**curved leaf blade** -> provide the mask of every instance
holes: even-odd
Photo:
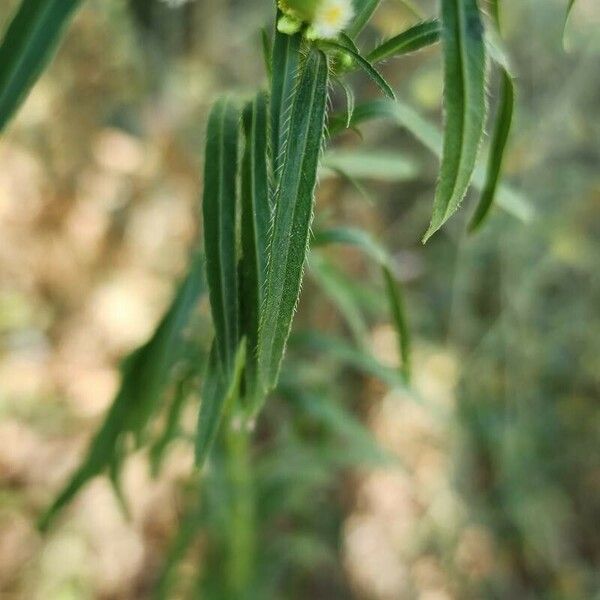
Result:
[[[209,116],[206,138],[203,205],[204,235],[209,295],[215,330],[216,345],[221,364],[227,372],[231,370],[239,339],[238,273],[236,239],[236,215],[239,131],[239,111],[230,98],[222,98],[215,103]]]
[[[395,99],[395,93],[389,84],[376,68],[353,47],[349,44],[332,41],[321,41],[320,44],[322,47],[332,49],[348,56],[365,72],[387,97],[393,100]]]
[[[347,30],[348,35],[354,38],[359,34],[366,25],[379,5],[380,0],[355,0],[354,4],[355,8],[355,15],[352,22]]]
[[[324,135],[328,79],[328,61],[323,53],[315,49],[311,49],[302,66],[294,97],[290,118],[289,137],[279,182],[275,196],[275,207],[269,249],[269,261],[265,286],[265,299],[261,310],[258,354],[261,377],[265,390],[272,388],[276,383],[300,290],[303,270],[308,244],[309,229],[312,217],[318,162]]]
[[[0,46],[0,130],[1,132],[25,99],[28,93],[38,79],[47,63],[51,60],[64,30],[73,14],[80,4],[80,0],[24,0],[9,26]]]
[[[451,217],[458,208],[468,189],[472,177],[483,132],[486,109],[485,93],[486,79],[486,56],[483,24],[476,0],[442,0],[442,34],[444,54],[444,93],[445,123],[444,142],[440,172],[430,225],[423,239],[424,243]]]
[[[259,93],[245,108],[243,116],[243,128],[246,141],[242,166],[241,220],[242,274],[240,305],[243,325],[248,347],[245,375],[247,397],[253,407],[257,409],[261,401],[257,359],[259,319],[260,311],[263,301],[267,263],[267,248],[271,218],[267,157],[268,135],[268,96],[264,93]]]
[[[389,58],[411,53],[438,43],[441,35],[441,22],[437,19],[432,19],[415,25],[379,45],[367,55],[367,59],[372,63],[384,60]]]
[[[511,75],[502,67],[498,112],[490,144],[490,149],[484,186],[475,212],[469,224],[469,231],[474,232],[480,228],[489,214],[495,198],[500,177],[504,155],[512,123],[514,103],[514,86]]]

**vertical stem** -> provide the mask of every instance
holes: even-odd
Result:
[[[255,553],[255,510],[251,455],[250,433],[243,417],[239,412],[232,420],[227,430],[226,440],[228,472],[231,488],[231,519],[229,551],[229,565],[228,571],[231,597],[238,598],[247,598],[252,587],[252,579],[254,566],[253,561]]]

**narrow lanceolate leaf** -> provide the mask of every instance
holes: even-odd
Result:
[[[299,294],[308,242],[309,229],[312,217],[318,162],[324,135],[328,76],[328,65],[326,55],[315,49],[311,49],[302,66],[294,95],[289,128],[289,136],[278,187],[275,196],[275,208],[269,250],[269,262],[266,281],[265,298],[261,312],[258,354],[262,381],[266,389],[272,388],[276,383]]]
[[[201,395],[201,402],[197,430],[195,449],[196,463],[200,468],[206,459],[218,432],[222,417],[236,400],[239,394],[240,384],[246,356],[246,344],[243,338],[236,351],[233,364],[230,371],[225,371],[219,363],[218,352],[214,344],[211,351]]]
[[[175,364],[180,360],[185,344],[184,335],[198,301],[205,291],[204,262],[202,255],[198,253],[171,306],[150,340],[127,357],[123,362],[121,386],[101,428],[93,439],[83,462],[38,523],[41,529],[46,529],[58,513],[88,481],[110,468],[113,473],[118,473],[124,435],[129,434],[139,437],[169,383]]]
[[[242,247],[242,278],[240,302],[244,332],[247,342],[247,361],[245,370],[247,398],[255,408],[260,404],[260,387],[258,383],[257,348],[260,307],[262,306],[267,265],[267,246],[271,216],[267,162],[267,151],[268,111],[266,94],[260,92],[245,108],[243,118],[245,145],[242,169],[241,235]]]
[[[406,382],[410,382],[411,376],[411,338],[404,303],[403,295],[398,281],[389,267],[384,265],[382,271],[392,319],[396,332],[398,343],[398,350],[400,355],[401,371]]]
[[[284,156],[293,94],[297,78],[300,58],[301,34],[297,34],[292,36],[284,34],[276,30],[272,53],[272,80],[270,106],[271,151],[273,172],[275,179],[280,175],[281,165]]]
[[[514,102],[514,85],[511,77],[505,69],[501,67],[501,78],[498,111],[494,128],[490,142],[490,149],[487,167],[485,182],[478,205],[469,225],[469,231],[475,231],[483,224],[494,202],[500,176],[504,154],[509,135],[512,122]]]
[[[351,58],[355,63],[359,67],[367,74],[388,98],[395,99],[395,94],[393,90],[386,80],[372,64],[357,51],[355,47],[346,42],[341,43],[334,41],[320,41],[322,47],[337,51]]]
[[[442,34],[444,53],[444,97],[445,121],[444,142],[441,167],[430,226],[424,237],[424,242],[445,223],[458,208],[468,189],[473,173],[484,126],[486,107],[485,95],[486,75],[486,60],[483,24],[476,0],[442,0]]]
[[[566,32],[569,21],[570,16],[576,1],[577,0],[568,0],[563,26],[563,35],[562,33],[563,46],[564,48],[565,44]]]
[[[64,30],[75,10],[80,5],[80,0],[23,0],[19,9],[9,26],[0,47],[0,132],[19,107],[53,55]]]
[[[231,370],[239,339],[238,281],[236,243],[236,189],[238,150],[239,111],[230,99],[225,98],[217,101],[210,113],[206,137],[203,207],[205,249],[210,302],[215,329],[216,344],[221,366],[227,371]]]
[[[438,43],[441,33],[441,22],[437,19],[432,19],[415,25],[407,30],[379,45],[366,56],[368,60],[373,63],[389,58],[406,54],[419,50]]]
[[[356,37],[368,22],[379,4],[381,0],[354,0],[355,14],[352,22],[348,28],[347,33],[352,37]]]
[[[410,382],[411,360],[411,338],[402,295],[399,283],[393,273],[393,261],[385,249],[379,244],[364,230],[347,227],[340,227],[320,231],[315,236],[315,245],[336,244],[348,244],[358,248],[381,267],[389,306],[392,319],[397,335],[399,352],[401,360],[401,370],[406,382]]]

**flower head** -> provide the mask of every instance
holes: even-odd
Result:
[[[350,22],[354,14],[352,0],[279,0],[279,6],[283,14],[278,25],[280,31],[287,33],[294,33],[300,29],[302,23],[307,24],[306,37],[310,39],[328,39],[335,38]]]
[[[321,0],[316,9],[314,17],[310,26],[307,32],[307,36],[311,39],[328,39],[335,38],[343,29],[347,27],[354,15],[354,12],[351,0]]]

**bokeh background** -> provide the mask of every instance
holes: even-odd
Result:
[[[360,187],[325,173],[318,195],[318,223],[363,225],[391,250],[404,288],[415,348],[414,369],[419,402],[314,349],[297,364],[305,381],[324,382],[322,396],[277,395],[267,408],[254,453],[257,506],[253,584],[256,598],[352,598],[380,600],[515,599],[589,600],[600,597],[600,47],[600,4],[595,0],[577,2],[562,40],[566,0],[508,0],[502,2],[504,35],[518,83],[517,111],[504,176],[532,207],[527,223],[496,209],[485,228],[475,236],[465,234],[465,221],[478,195],[471,194],[462,213],[425,247],[419,243],[431,208],[437,163],[407,131],[383,123],[364,126],[362,150],[396,168],[367,169]],[[76,17],[55,59],[0,142],[0,597],[7,600],[134,599],[160,593],[169,598],[227,598],[228,563],[218,552],[220,537],[237,535],[219,513],[221,499],[215,491],[195,511],[192,448],[185,434],[171,444],[161,476],[152,478],[144,450],[133,454],[126,463],[124,486],[130,514],[125,516],[105,477],[93,480],[44,536],[34,522],[78,463],[119,386],[118,361],[149,337],[171,298],[198,231],[204,127],[209,104],[221,92],[247,95],[264,77],[259,30],[269,23],[273,6],[266,0],[197,0],[176,8],[154,0],[88,0]],[[396,362],[394,333],[383,310],[375,271],[350,250],[316,254],[304,288],[297,327],[345,332],[335,291],[353,289],[369,312],[365,331],[368,348],[384,365]],[[386,63],[384,71],[404,99],[433,121],[440,121],[441,69],[439,48]],[[434,2],[384,0],[363,40],[365,47],[414,23],[416,12],[435,14]],[[0,8],[0,27],[5,27],[17,2],[4,0]],[[335,143],[346,150],[358,147],[360,138],[348,132]],[[192,430],[197,406],[192,401],[184,413],[184,429]],[[359,76],[355,82],[362,99],[377,93]],[[192,533],[189,546],[176,547],[182,531]],[[163,565],[182,559],[167,578]]]

